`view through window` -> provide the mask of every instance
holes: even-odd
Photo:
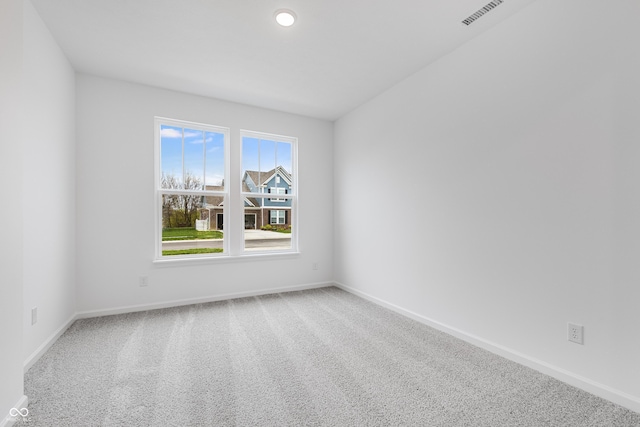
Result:
[[[225,154],[229,133],[228,129],[212,126],[157,119],[156,124],[159,140],[159,168],[157,182],[160,202],[161,241],[159,251],[162,257],[170,256],[189,255],[218,254],[226,251],[223,221],[228,198],[225,176],[227,168]]]
[[[246,131],[240,131],[240,158],[229,159],[230,132],[227,128],[160,118],[156,118],[156,148],[157,246],[156,259],[206,257],[296,251],[297,202],[296,171],[297,138]],[[229,183],[230,176],[241,176],[239,185]],[[230,217],[232,212],[242,214],[238,218]]]
[[[242,192],[245,219],[244,236],[244,251],[295,250],[295,218],[296,201],[295,151],[297,142],[295,138],[281,137],[251,132],[242,132]]]

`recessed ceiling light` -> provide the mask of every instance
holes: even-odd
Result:
[[[293,25],[296,19],[296,15],[293,11],[285,9],[280,9],[275,12],[275,18],[277,23],[282,26],[287,27]]]

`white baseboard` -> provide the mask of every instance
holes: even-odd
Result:
[[[507,359],[528,367],[597,396],[634,411],[640,413],[640,398],[621,391],[534,358],[501,345],[497,344],[413,312],[338,282],[334,282],[335,286],[417,321],[463,340]]]
[[[0,420],[0,427],[10,427],[14,425],[20,415],[12,416],[10,412],[3,420]],[[27,396],[23,395],[12,409],[16,409],[21,410],[28,409],[28,400]],[[28,412],[24,418],[28,420]]]
[[[75,313],[44,342],[24,361],[23,367],[25,374],[33,365],[57,340],[73,323],[77,318],[77,316]]]
[[[78,312],[75,318],[80,319],[136,312],[173,307],[219,301],[240,298],[270,294],[296,291],[326,287],[333,286],[333,282],[322,282],[309,284],[288,286],[284,287],[225,294],[189,299],[184,299],[147,304],[135,305],[105,309]]]

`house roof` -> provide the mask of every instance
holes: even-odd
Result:
[[[272,179],[274,175],[279,174],[290,186],[292,182],[291,175],[281,166],[277,166],[277,167],[268,171],[258,171],[248,170],[246,171],[242,181],[242,191],[249,194],[251,191],[246,181],[248,176],[258,187],[264,185]],[[212,207],[223,206],[224,198],[221,196],[205,196],[205,207]],[[255,197],[245,197],[245,202],[256,207],[260,206],[260,202]],[[206,191],[224,191],[224,186],[215,186],[209,185],[204,187]]]
[[[251,191],[249,190],[244,190],[244,187],[247,175],[249,176],[255,185],[260,186],[264,185],[266,182],[270,181],[275,174],[282,176],[290,185],[292,181],[291,174],[287,171],[281,166],[277,166],[277,167],[268,171],[263,171],[245,170],[245,178],[243,178],[243,191]]]
[[[245,197],[245,201],[249,204],[255,206],[255,207],[260,206],[260,205],[257,199],[250,197]],[[243,178],[242,187],[242,191],[247,193],[251,191],[250,190],[245,180]]]
[[[215,207],[219,207],[224,205],[224,196],[205,196],[205,207],[208,208]],[[260,205],[257,199],[250,197],[245,197],[245,201],[249,204],[255,206],[260,206]],[[205,190],[210,191],[224,191],[224,186],[205,186]],[[250,192],[248,185],[243,180],[242,187],[242,192]]]
[[[224,197],[222,196],[205,196],[205,207],[220,206],[222,206],[224,201]],[[210,191],[224,191],[224,186],[217,186],[207,185],[206,187],[205,185],[205,190]]]

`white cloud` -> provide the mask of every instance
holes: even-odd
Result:
[[[166,138],[180,138],[182,137],[182,133],[178,130],[173,128],[163,128],[161,131],[161,137]]]
[[[185,140],[189,140],[188,143],[196,145],[200,145],[203,144],[203,133],[198,131],[191,131],[187,129],[185,129],[185,135],[184,133]]]
[[[161,136],[164,138],[182,138],[182,134],[181,130],[174,128],[163,128],[161,131]],[[198,145],[202,143],[202,132],[186,129],[184,131],[184,139],[200,137],[196,140],[190,142]]]
[[[221,185],[224,179],[224,176],[219,174],[207,174],[206,179],[206,184],[209,185]]]

